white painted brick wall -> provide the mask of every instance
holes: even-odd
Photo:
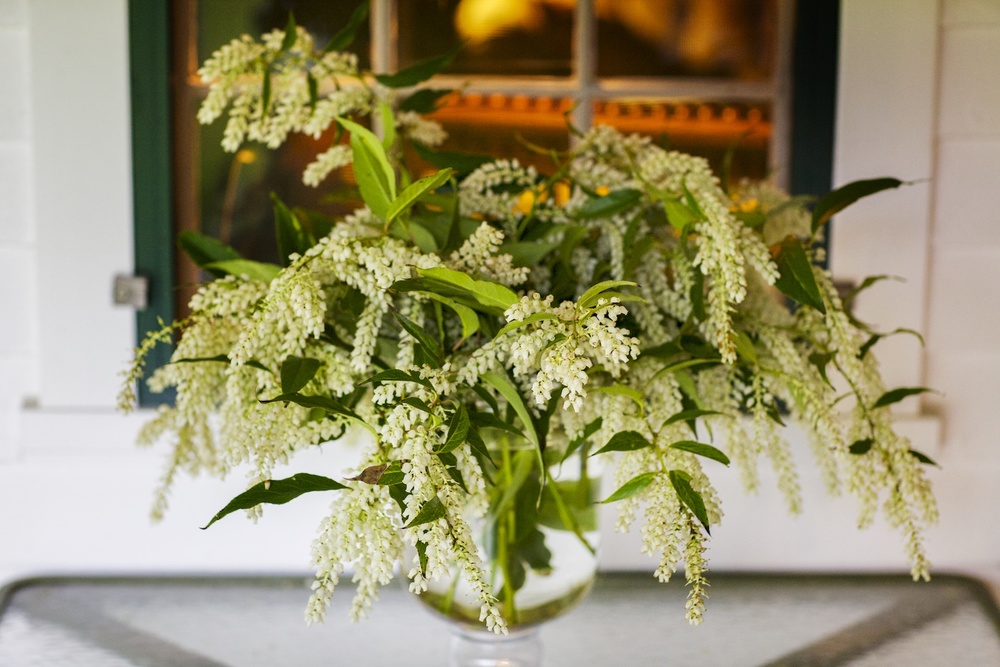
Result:
[[[935,204],[930,258],[931,288],[928,295],[927,338],[927,383],[944,393],[925,400],[928,407],[943,416],[944,440],[950,454],[985,463],[1000,464],[1000,410],[996,409],[1000,394],[1000,275],[1000,3],[996,0],[947,0],[943,6],[937,145],[938,155],[934,180]]]

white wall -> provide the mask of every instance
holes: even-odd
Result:
[[[113,395],[132,342],[131,312],[110,306],[111,275],[129,269],[131,253],[125,0],[0,0],[0,207],[0,578],[52,571],[289,570],[306,568],[309,543],[326,501],[315,499],[270,511],[258,527],[235,518],[203,533],[195,528],[242,487],[242,480],[182,482],[174,494],[174,510],[163,525],[151,528],[146,518],[150,491],[158,475],[162,452],[135,449],[132,442],[139,420],[113,413]],[[1000,412],[993,407],[1000,375],[1000,300],[991,289],[1000,279],[1000,226],[993,221],[1000,199],[1000,2],[987,0],[845,0],[836,167],[837,180],[886,175],[930,181],[895,192],[838,221],[834,251],[835,270],[845,278],[889,270],[909,280],[876,290],[862,305],[871,320],[920,328],[928,335],[925,350],[903,339],[885,347],[886,372],[894,384],[929,384],[944,392],[931,399],[909,401],[905,426],[944,466],[933,474],[942,504],[942,525],[929,536],[930,555],[942,569],[993,564],[1000,560],[1000,534],[991,515],[998,500]],[[807,513],[796,521],[784,517],[774,494],[744,501],[730,478],[718,479],[727,504],[726,522],[716,532],[711,554],[715,568],[903,568],[902,550],[894,533],[880,526],[859,535],[853,528],[853,504],[823,497],[815,474],[806,467]],[[605,552],[608,566],[647,565],[627,539],[615,539]],[[315,457],[310,465],[331,466],[329,454]]]

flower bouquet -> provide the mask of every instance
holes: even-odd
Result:
[[[424,115],[448,92],[420,86],[454,57],[451,53],[391,75],[362,73],[346,47],[361,21],[354,21],[322,49],[292,22],[258,41],[245,36],[218,50],[199,72],[211,87],[197,118],[206,124],[229,112],[222,147],[234,152],[247,140],[278,147],[295,131],[317,137],[330,128],[336,139],[307,168],[303,180],[317,186],[333,171],[351,164],[363,206],[340,220],[273,202],[281,266],[253,261],[209,237],[184,232],[179,241],[207,278],[190,302],[190,315],[147,335],[128,377],[122,403],[130,407],[147,350],[181,332],[171,361],[148,378],[152,389],[177,388],[175,403],[160,408],[141,433],[142,442],[169,439],[173,451],[153,511],[159,517],[175,474],[248,472],[248,488],[212,518],[286,502],[306,493],[329,493],[333,502],[311,549],[316,578],[306,617],[321,620],[342,575],[349,571],[357,587],[350,616],[362,618],[400,563],[411,589],[445,614],[500,634],[565,610],[585,593],[595,567],[595,502],[616,504],[620,531],[641,523],[642,550],[654,560],[656,578],[666,583],[681,565],[689,589],[686,618],[699,624],[705,611],[706,544],[724,512],[709,476],[714,466],[735,465],[749,491],[758,487],[758,460],[769,459],[790,512],[800,511],[800,488],[783,427],[788,420],[804,426],[831,493],[844,489],[858,498],[862,528],[879,512],[901,532],[914,579],[929,577],[921,531],[936,520],[935,503],[922,467],[930,461],[893,429],[889,406],[921,388],[885,389],[871,347],[882,337],[850,314],[853,292],[840,294],[823,268],[820,240],[829,217],[857,199],[902,184],[889,178],[851,183],[810,205],[764,182],[731,183],[713,173],[706,161],[603,126],[577,135],[571,151],[552,153],[550,174],[493,157],[452,154],[435,149],[445,133]],[[274,480],[272,471],[306,449],[342,447],[348,439],[358,456],[350,470],[313,470]],[[436,167],[425,175],[406,168],[404,145]],[[531,597],[526,592],[568,571],[557,590]],[[601,466],[614,466],[613,486],[599,490]]]

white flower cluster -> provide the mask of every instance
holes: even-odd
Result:
[[[397,128],[417,143],[427,146],[440,146],[447,138],[447,134],[443,127],[438,122],[427,119],[414,111],[402,111],[397,114],[396,119]]]
[[[505,234],[487,222],[483,222],[469,238],[464,242],[460,248],[452,253],[447,267],[462,271],[509,286],[521,285],[528,279],[529,269],[525,267],[514,267],[512,257],[508,254],[499,252]]]

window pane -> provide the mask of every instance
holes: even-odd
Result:
[[[524,95],[484,94],[472,93],[460,96],[455,95],[431,116],[443,125],[449,136],[442,149],[518,160],[523,165],[533,165],[543,173],[551,173],[556,168],[552,158],[535,150],[532,146],[547,150],[566,151],[569,146],[569,134],[565,114],[573,105],[569,98],[531,97]]]
[[[440,54],[463,42],[467,45],[447,72],[457,74],[544,76],[569,76],[572,72],[571,50],[574,1],[568,0],[399,0],[398,8],[399,24],[398,44],[399,64],[401,68]]]
[[[707,158],[718,174],[722,169],[726,153],[733,147],[730,175],[731,181],[745,177],[760,178],[768,176],[768,153],[772,132],[770,105],[717,102],[701,102],[658,100],[631,101],[627,100],[596,101],[594,109],[594,123],[613,126],[624,132],[645,134],[667,147]]]
[[[768,79],[773,72],[777,37],[777,10],[775,0],[597,0],[596,7],[598,22],[598,75],[604,77],[635,76],[679,76],[732,78],[744,80]]]

